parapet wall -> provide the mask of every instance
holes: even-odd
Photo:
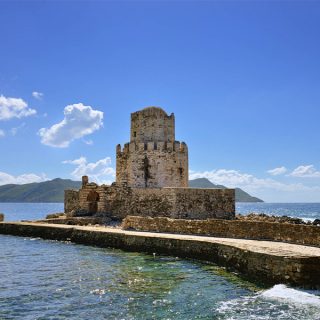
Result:
[[[232,221],[214,219],[200,220],[169,219],[164,217],[150,218],[152,217],[127,216],[124,220],[122,224],[123,229],[132,229],[142,231],[185,234],[202,235],[218,237],[246,239],[278,241],[320,247],[320,227],[316,226],[290,224],[284,223],[262,222],[232,220]]]

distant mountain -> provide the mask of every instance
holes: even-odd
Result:
[[[189,187],[196,188],[220,188],[225,189],[226,187],[222,185],[216,185],[209,181],[208,179],[204,178],[197,178],[199,179],[189,180]],[[235,188],[235,194],[236,202],[264,202],[261,199],[254,197],[250,195],[246,192],[239,188]]]
[[[64,202],[64,189],[78,189],[82,186],[80,181],[74,181],[67,179],[62,179],[58,178],[53,180],[37,183],[21,184],[23,185],[9,184],[0,186],[0,202]]]
[[[80,181],[74,181],[67,179],[62,179],[58,178],[52,180],[38,183],[22,184],[23,185],[9,184],[0,186],[0,202],[64,202],[64,189],[78,189],[82,186]],[[215,185],[205,178],[201,178],[189,181],[189,186],[195,188],[227,188],[222,185]],[[236,201],[241,202],[264,202],[261,200],[251,196],[240,188],[236,188]]]

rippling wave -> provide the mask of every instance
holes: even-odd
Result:
[[[267,290],[263,290],[214,265],[203,264],[173,257],[154,256],[137,253],[129,253],[119,250],[98,248],[73,244],[69,242],[46,241],[34,238],[23,238],[1,235],[0,240],[1,245],[0,262],[0,319],[155,319],[308,319],[312,320],[319,319],[320,309],[320,299],[317,291],[309,292],[289,288],[283,285],[278,285]]]

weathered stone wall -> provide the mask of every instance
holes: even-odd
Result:
[[[64,193],[64,212],[70,212],[75,209],[79,207],[79,191],[73,190],[65,190]]]
[[[129,187],[124,184],[120,185],[114,184],[111,186],[98,186],[94,183],[90,183],[79,190],[79,209],[90,214],[99,213],[121,219],[129,215],[138,215],[155,217],[160,216],[175,218],[204,219],[210,218],[233,219],[235,214],[234,197],[234,189],[202,189],[180,188],[133,188]]]
[[[177,187],[188,187],[188,149],[186,143],[174,142],[157,142],[139,143],[133,142],[126,144],[122,150],[120,145],[117,146],[116,155],[116,179],[117,183],[127,182],[129,186],[142,188]]]
[[[131,114],[131,134],[130,143],[125,144],[122,150],[119,144],[116,149],[116,182],[121,183],[126,182],[129,186],[141,188],[172,187],[188,187],[188,149],[186,143],[175,141],[175,126],[173,113],[169,117],[161,108],[151,107]]]
[[[175,120],[173,112],[169,117],[165,111],[158,107],[148,107],[142,110],[132,113],[131,116],[130,142],[144,142],[142,143],[151,142],[175,142]]]
[[[232,221],[214,219],[204,220],[193,220],[171,219],[160,217],[155,218],[134,216],[127,216],[122,223],[123,229],[133,229],[143,231],[171,233],[188,234],[193,234],[220,237],[245,239],[266,240],[278,241],[299,244],[315,246],[320,247],[320,227],[308,225],[301,225],[282,223],[243,221],[232,220]]]

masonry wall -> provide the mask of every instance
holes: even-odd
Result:
[[[139,188],[179,187],[188,187],[188,149],[186,143],[174,142],[157,142],[139,143],[133,142],[126,144],[122,150],[120,145],[117,146],[116,155],[116,179],[117,183],[121,183],[126,182],[129,186]]]
[[[139,188],[132,188],[125,185],[99,186],[95,184],[88,184],[79,190],[79,210],[92,214],[99,213],[122,219],[129,215],[147,216],[156,217],[160,216],[181,219],[185,218],[192,219],[205,219],[210,218],[233,219],[235,214],[235,209],[234,200],[235,196],[234,189],[202,189],[180,188],[151,188],[147,189]]]
[[[245,221],[232,220],[232,221],[214,219],[204,220],[196,220],[170,219],[162,217],[153,218],[149,217],[127,216],[124,220],[122,225],[124,229],[133,229],[141,231],[172,233],[202,235],[218,237],[264,240],[280,241],[289,243],[309,245],[320,247],[320,227],[316,226],[288,224],[289,223],[280,223]]]
[[[145,189],[137,188],[133,188],[129,191],[121,188],[120,192],[115,192],[115,196],[111,205],[112,214],[118,217],[123,218],[129,215],[135,215],[157,217],[161,216],[179,219],[185,218],[194,219],[202,219],[213,218],[230,219],[234,218],[235,213],[234,200],[234,189],[200,189],[178,188]],[[122,195],[122,189],[126,194]]]
[[[79,191],[73,190],[65,190],[64,193],[64,212],[71,212],[71,211],[76,209],[79,208]]]
[[[175,140],[175,118],[173,112],[169,117],[164,110],[158,107],[147,107],[140,111],[135,112],[131,114],[131,123],[130,138],[130,142],[171,142],[173,143]]]

